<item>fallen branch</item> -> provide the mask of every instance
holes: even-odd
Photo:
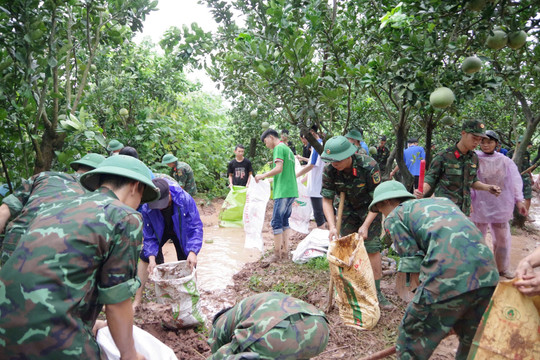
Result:
[[[319,354],[320,355],[331,352],[342,349],[347,348],[351,347],[349,346],[351,345],[344,345],[346,346],[338,347],[333,349],[327,350]]]
[[[360,360],[375,360],[382,359],[388,356],[392,355],[396,352],[396,348],[397,347],[393,346],[383,350],[370,355],[359,359]]]
[[[204,356],[194,348],[192,346],[192,348],[202,359],[206,359],[206,357]]]

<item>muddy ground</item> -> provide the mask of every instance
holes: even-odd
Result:
[[[215,305],[202,308],[208,319],[208,326],[216,309],[234,304],[238,300],[253,294],[266,291],[279,291],[290,294],[323,309],[328,299],[329,270],[322,265],[297,265],[290,261],[268,264],[263,260],[272,252],[272,233],[270,225],[272,202],[270,200],[266,213],[266,220],[263,230],[265,252],[262,260],[246,264],[241,271],[233,277],[234,283],[223,290],[215,291],[200,291],[205,304]],[[381,317],[376,327],[370,331],[361,331],[345,326],[335,307],[327,314],[330,325],[330,337],[327,349],[315,359],[358,359],[393,345],[397,336],[397,328],[407,304],[399,298],[394,290],[395,282],[395,274],[383,277],[381,284],[384,294],[396,307],[390,311],[381,311]],[[151,333],[173,349],[179,359],[204,359],[212,354],[206,341],[209,332],[208,328],[178,330],[168,328],[163,325],[168,323],[171,316],[167,306],[155,304],[153,284],[148,283],[145,291],[144,304],[136,311],[135,324]],[[540,245],[540,233],[536,229],[537,223],[530,223],[525,230],[513,229],[511,265],[513,270],[520,259]],[[215,226],[218,221],[218,216],[223,200],[216,200],[211,203],[199,202],[199,210],[205,227]],[[458,343],[456,336],[450,336],[443,341],[436,350],[431,359],[454,359]],[[293,232],[291,243],[293,250],[306,235]],[[533,211],[537,213],[538,204],[535,198]],[[316,227],[312,221],[311,228]],[[395,355],[387,358],[395,359]]]

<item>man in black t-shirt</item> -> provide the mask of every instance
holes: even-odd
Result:
[[[243,145],[239,144],[235,148],[235,159],[231,160],[228,165],[228,170],[229,186],[232,190],[233,185],[240,186],[249,186],[249,178],[253,173],[252,165],[250,161],[244,157],[245,149]]]

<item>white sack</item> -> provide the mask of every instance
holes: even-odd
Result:
[[[258,182],[251,176],[250,184],[247,190],[245,207],[244,205],[243,219],[245,235],[245,248],[255,248],[262,252],[263,248],[262,228],[263,228],[267,203],[271,194],[270,183],[266,180],[262,180]]]
[[[293,262],[301,264],[307,262],[313,258],[322,256],[326,256],[329,245],[329,230],[316,228],[311,231],[311,233],[298,244],[296,250],[292,251],[292,258]]]

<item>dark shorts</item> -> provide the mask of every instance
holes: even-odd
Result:
[[[431,304],[417,304],[410,302],[406,309],[404,316],[399,327],[396,346],[398,359],[429,359],[436,347],[449,332],[453,328],[459,338],[459,345],[456,358],[466,360],[473,339],[482,317],[494,291],[495,287],[487,287],[474,290],[442,302]]]
[[[368,239],[364,239],[364,243],[366,250],[368,254],[376,253],[381,251],[381,244],[380,237],[382,229],[382,216],[380,212],[370,225],[368,232]],[[349,213],[344,213],[341,227],[340,236],[345,236],[353,233],[358,231],[359,227],[363,224],[366,216],[360,216],[358,212],[353,212]]]

